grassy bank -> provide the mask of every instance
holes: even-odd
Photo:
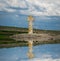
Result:
[[[22,28],[12,27],[4,26],[0,26],[0,47],[4,47],[4,46],[8,47],[13,46],[27,46],[29,44],[25,41],[17,41],[9,37],[15,34],[28,33],[28,29],[26,28]],[[60,35],[60,31],[57,31],[45,30],[34,29],[34,33],[39,33],[37,34],[42,33],[47,33],[53,35]],[[36,42],[38,41],[34,42],[34,45],[42,44],[55,43],[60,43],[60,40],[54,40],[56,41],[46,42]]]

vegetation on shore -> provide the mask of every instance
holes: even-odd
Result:
[[[26,28],[22,28],[12,27],[4,26],[0,26],[0,47],[4,47],[4,46],[8,47],[13,46],[27,46],[29,44],[25,41],[17,41],[9,37],[15,34],[28,33],[28,29]],[[49,30],[44,30],[34,29],[34,33],[39,33],[37,34],[42,33],[47,33],[53,35],[60,35],[60,31],[56,31],[52,30],[53,31]],[[56,40],[58,41],[47,42],[43,42],[37,43],[39,42],[34,42],[34,45],[41,44],[56,43],[60,43],[60,40]]]

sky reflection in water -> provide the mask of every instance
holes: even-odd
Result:
[[[34,46],[33,48],[33,52],[35,56],[33,59],[28,59],[27,55],[28,49],[28,47],[20,47],[6,48],[0,48],[0,61],[60,61],[60,46],[59,48],[60,44],[44,44],[46,45],[42,45]]]

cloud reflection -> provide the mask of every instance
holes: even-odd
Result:
[[[35,56],[33,59],[30,59],[27,57],[28,47],[22,47],[8,48],[4,48],[0,49],[0,61],[60,61],[60,47],[59,49],[60,44],[54,44],[50,45],[52,44],[46,44],[48,45],[44,45],[34,46],[33,48],[33,52]]]

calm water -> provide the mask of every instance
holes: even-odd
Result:
[[[35,46],[33,48],[33,52],[35,56],[33,59],[28,59],[27,55],[28,49],[28,47],[20,47],[6,48],[0,48],[0,61],[60,61],[60,44],[43,44],[45,45],[41,45]]]

